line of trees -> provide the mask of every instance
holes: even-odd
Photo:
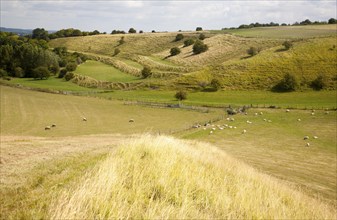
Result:
[[[228,28],[224,28],[221,30],[234,29],[244,29],[258,27],[268,27],[285,26],[289,26],[308,25],[313,25],[332,24],[337,24],[337,20],[335,18],[331,18],[327,21],[311,21],[308,19],[305,20],[300,22],[296,22],[292,24],[288,24],[284,23],[281,24],[272,22],[268,23],[257,23],[259,22],[248,24],[243,24],[236,28],[234,27]]]

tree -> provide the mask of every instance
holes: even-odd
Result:
[[[220,80],[215,78],[213,79],[212,80],[210,84],[212,86],[215,91],[216,91],[222,88],[220,87],[222,86]]]
[[[137,32],[134,28],[130,28],[128,32],[129,33],[136,33]]]
[[[193,46],[193,54],[199,54],[204,52],[208,50],[208,46],[201,41],[199,40],[195,42]]]
[[[175,41],[179,41],[183,39],[184,38],[183,34],[177,34],[175,40]]]
[[[285,41],[285,43],[284,41],[282,45],[285,47],[285,50],[288,50],[293,47],[293,43],[290,41]]]
[[[272,88],[273,91],[280,92],[288,92],[295,91],[298,87],[298,83],[296,78],[293,74],[287,73],[286,73],[281,81]]]
[[[33,71],[33,78],[38,79],[48,79],[50,75],[50,73],[47,67],[42,66],[35,68]]]
[[[206,37],[202,32],[199,36],[199,40],[204,40]]]
[[[176,99],[180,101],[188,99],[187,98],[187,92],[182,90],[181,90],[177,92],[176,93],[174,96]]]
[[[38,39],[49,40],[48,34],[48,30],[47,32],[44,28],[37,28],[33,30],[32,33],[32,38],[34,39]]]
[[[177,47],[173,47],[175,48],[171,48],[170,52],[171,56],[174,56],[179,54],[180,52],[181,54],[181,50]]]
[[[333,18],[331,18],[328,20],[328,24],[337,24],[337,20]]]
[[[202,27],[198,27],[197,26],[196,31],[202,31],[203,30]]]
[[[77,67],[76,63],[75,62],[71,62],[66,65],[66,70],[69,72],[75,71]]]
[[[141,72],[141,74],[143,78],[147,78],[152,75],[152,72],[150,68],[151,67],[145,66]]]
[[[318,91],[324,89],[327,85],[326,79],[325,75],[321,74],[319,75],[318,75],[316,79],[311,82],[310,87],[313,88],[313,89]]]
[[[258,54],[259,52],[259,50],[255,47],[250,47],[247,51],[247,52],[250,56],[254,56]]]
[[[195,41],[192,39],[188,39],[184,41],[184,47],[186,47],[194,44]]]

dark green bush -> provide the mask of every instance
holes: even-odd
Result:
[[[141,74],[143,78],[147,78],[151,76],[152,74],[152,72],[150,68],[151,67],[145,66],[142,71]]]
[[[171,48],[170,52],[171,56],[174,56],[179,54],[180,52],[181,54],[181,50],[177,47],[173,47],[175,48]]]
[[[327,87],[327,81],[325,75],[321,74],[319,75],[318,75],[316,79],[311,82],[310,87],[313,88],[313,89],[318,91],[323,89]]]
[[[66,68],[68,72],[75,71],[77,67],[77,64],[74,62],[70,62],[72,63],[68,63],[66,66]]]
[[[177,92],[174,96],[176,99],[181,101],[187,99],[187,92],[182,90],[181,90]]]
[[[272,88],[272,91],[279,92],[289,92],[294,91],[298,88],[298,84],[297,80],[295,76],[289,73],[288,73],[286,74],[285,74],[282,80]]]
[[[194,43],[193,48],[193,54],[199,54],[204,52],[208,50],[208,46],[201,41],[199,40],[198,40]]]
[[[68,71],[65,69],[61,69],[59,73],[58,78],[62,78],[66,75]]]
[[[33,75],[32,73],[33,78],[38,79],[48,79],[50,75],[50,73],[47,67],[41,66],[39,67],[38,67],[34,69],[33,70]]]
[[[186,47],[194,44],[195,42],[196,41],[192,39],[188,39],[184,41],[184,47]]]
[[[175,41],[179,41],[183,39],[184,38],[183,34],[177,34],[175,40]]]
[[[66,81],[68,81],[74,78],[75,75],[73,74],[75,73],[69,72],[67,73],[66,73],[64,77]]]

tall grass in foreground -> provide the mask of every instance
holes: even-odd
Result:
[[[151,219],[192,218],[204,219],[215,218],[262,219],[335,219],[336,215],[332,209],[321,202],[308,197],[273,178],[258,172],[252,168],[232,158],[211,145],[195,142],[187,142],[164,136],[155,137],[146,135],[136,139],[132,140],[119,147],[104,161],[100,164],[96,172],[89,172],[76,187],[65,190],[51,203],[50,217],[54,219],[91,219],[114,218],[147,218]]]

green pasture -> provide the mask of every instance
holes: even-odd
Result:
[[[95,89],[91,89],[84,87],[79,86],[69,81],[63,80],[65,79],[60,79],[54,76],[50,77],[46,80],[38,80],[31,78],[13,78],[9,81],[1,79],[0,80],[1,83],[13,85],[18,86],[23,85],[21,86],[37,89],[55,90],[60,91],[73,91],[77,92],[86,91],[84,92],[93,91],[100,91]]]
[[[130,82],[138,80],[139,78],[130,75],[122,72],[114,67],[97,61],[89,60],[79,66],[78,67],[75,72],[76,73],[82,75],[91,77],[95,79],[103,81],[118,82]]]
[[[329,36],[335,36],[336,34],[337,25],[333,24],[329,25],[318,25],[296,26],[291,26],[269,27],[264,27],[245,29],[238,29],[228,30],[222,31],[225,33],[230,33],[238,36],[247,37],[265,38],[282,39],[310,38],[316,37]]]
[[[163,109],[135,106],[124,105],[123,102],[89,97],[69,96],[46,93],[1,86],[1,135],[22,135],[45,136],[49,137],[56,136],[70,136],[100,134],[130,134],[150,132],[157,133],[168,133],[175,132],[186,129],[199,121],[206,121],[219,116],[224,111],[213,111],[206,113],[185,110],[173,109]],[[58,126],[54,129],[45,131],[45,127],[54,124]],[[129,119],[134,119],[135,123],[129,123]],[[86,117],[88,121],[82,121],[82,117]]]
[[[220,91],[216,92],[187,92],[187,100],[181,102],[190,105],[204,105],[215,106],[232,105],[237,106],[250,105],[262,107],[268,107],[272,105],[285,108],[309,108],[307,109],[316,108],[336,108],[336,100],[337,96],[335,91],[309,91],[301,92],[279,93],[275,93],[267,91]],[[108,93],[97,94],[101,97],[113,99],[117,99],[160,102],[177,103],[179,102],[174,98],[176,91],[143,90],[136,90],[132,91],[115,91]]]

